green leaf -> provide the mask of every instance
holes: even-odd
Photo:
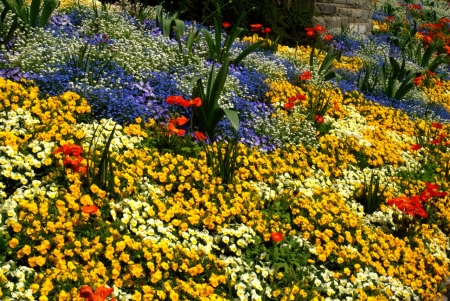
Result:
[[[398,89],[395,93],[395,98],[397,99],[401,99],[411,90],[414,85],[414,82],[413,82],[416,75],[415,73],[410,70],[409,70],[406,77],[405,78]]]
[[[41,0],[32,0],[30,7],[30,26],[33,27],[37,27],[40,12]]]
[[[184,21],[183,21],[179,19],[175,19],[174,22],[175,29],[176,33],[180,39],[184,34]]]
[[[239,130],[239,120],[237,112],[233,110],[227,109],[223,109],[223,110],[225,114],[229,119],[233,127],[237,130]]]
[[[163,7],[161,4],[156,6],[156,26],[161,27],[162,22],[163,18]]]
[[[332,71],[328,72],[328,73],[324,75],[324,80],[327,81],[332,80],[330,79],[336,78],[337,84],[339,84],[341,79],[341,76],[334,71]]]
[[[215,38],[215,55],[216,55],[215,59],[220,61],[221,62],[219,58],[222,36],[221,25],[222,27],[222,17],[220,7],[218,2],[216,2],[216,17],[214,18]]]
[[[212,36],[209,31],[208,31],[204,28],[203,27],[202,31],[204,35],[206,41],[208,45],[209,50],[209,54],[210,58],[214,60],[215,52],[215,45]]]
[[[187,36],[186,41],[186,47],[189,53],[192,53],[192,47],[194,43],[194,42],[198,41],[199,36],[200,32],[200,31],[196,30],[198,31],[191,30]]]
[[[390,78],[388,84],[387,90],[386,92],[387,96],[391,98],[394,97],[395,93],[396,89],[397,91],[397,86],[398,84],[396,79],[394,78]]]
[[[309,66],[313,66],[314,65],[314,61],[316,56],[315,54],[315,50],[314,45],[311,50],[310,57]]]
[[[10,4],[7,0],[1,0],[2,4],[4,5],[5,9],[9,10],[13,10],[13,9]]]
[[[105,189],[108,182],[108,177],[113,175],[112,174],[112,170],[109,171],[109,175],[108,172],[109,150],[111,142],[114,136],[115,128],[116,130],[116,125],[114,125],[114,127],[110,134],[110,135],[105,145],[98,167],[98,173],[95,178],[95,184],[97,184],[100,188]]]
[[[420,66],[425,67],[427,66],[430,61],[431,57],[432,57],[434,52],[435,52],[437,47],[437,44],[434,40],[427,48],[424,53],[421,62],[419,62]]]
[[[40,22],[39,26],[42,28],[47,24],[51,16],[54,11],[59,5],[59,1],[57,0],[44,0],[44,5],[42,11]]]
[[[386,63],[383,63],[382,69],[380,70],[382,70],[380,75],[381,81],[382,89],[386,94],[387,86],[386,88],[386,83],[387,77],[386,79],[387,71]]]
[[[331,46],[327,54],[319,68],[318,73],[320,76],[323,72],[327,72],[330,68],[334,61],[338,56],[339,55],[334,53],[334,48],[335,47]]]
[[[172,25],[173,22],[174,24],[174,20],[172,19],[163,19],[162,24],[162,28],[164,37],[169,37]]]
[[[446,62],[446,57],[447,55],[443,53],[443,54],[438,55],[426,68],[428,70],[434,72],[437,67],[442,64]]]
[[[209,97],[208,101],[210,106],[211,106],[210,110],[215,109],[213,108],[217,107],[219,98],[222,91],[228,74],[230,61],[228,57],[227,57],[220,68],[218,72],[217,76],[214,81],[211,89],[209,92]]]

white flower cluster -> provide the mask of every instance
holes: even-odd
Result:
[[[394,216],[398,211],[389,206],[387,206],[385,212],[380,211],[376,211],[371,214],[368,214],[363,217],[363,221],[372,225],[375,225],[388,233],[393,230],[395,230]]]
[[[96,121],[90,124],[79,124],[75,125],[75,130],[81,130],[85,133],[85,137],[83,147],[85,150],[89,149],[90,144],[92,143],[92,147],[96,148],[105,146],[115,126],[115,130],[113,138],[111,141],[111,151],[118,153],[124,150],[124,148],[129,149],[133,149],[140,145],[143,138],[135,136],[131,136],[124,134],[121,130],[123,129],[121,125],[116,123],[111,119],[102,119],[98,122]]]
[[[269,60],[266,58],[263,59],[260,54],[255,53],[251,53],[241,62],[246,66],[256,70],[257,71],[267,75],[269,79],[273,80],[277,80],[285,78],[287,73],[286,68],[282,64],[272,60]],[[236,52],[236,56],[238,55]]]
[[[440,242],[437,238],[432,239],[427,242],[425,242],[426,248],[427,251],[435,258],[448,264],[450,263],[450,260],[447,255],[448,254],[447,252],[450,248],[450,238],[445,235],[442,231],[442,230],[438,228],[434,229],[434,230],[438,232],[443,240],[444,240],[444,243]]]
[[[5,143],[6,145],[0,146],[0,200],[8,197],[6,191],[8,183],[12,181],[19,182],[23,185],[25,185],[35,178],[35,168],[40,168],[45,159],[49,156],[54,146],[54,142],[31,140],[26,147],[28,152],[19,151],[18,147],[9,145],[9,143]],[[15,110],[0,112],[0,131],[7,134],[1,139],[17,139],[18,137],[32,133],[36,124],[40,122],[38,119],[32,117],[31,112],[19,108]]]
[[[329,132],[330,135],[334,135],[340,138],[353,137],[358,140],[360,145],[370,147],[371,143],[364,139],[362,132],[368,130],[374,131],[376,127],[367,125],[365,117],[359,114],[356,109],[352,106],[346,106],[346,109],[349,115],[341,119],[336,121],[330,118],[325,121],[333,121],[332,125],[333,129]]]
[[[12,52],[8,52],[8,60],[11,65],[20,67],[23,71],[35,70],[39,70],[51,72],[56,72],[55,66],[64,63],[67,52],[67,47],[71,45],[75,42],[75,39],[67,37],[68,36],[61,31],[57,38],[52,31],[46,30],[40,28],[38,29],[34,29],[36,34],[30,35],[27,36],[26,43],[21,44],[21,51]]]
[[[258,301],[262,300],[263,296],[271,297],[271,288],[264,279],[268,277],[274,273],[272,269],[270,269],[263,265],[256,265],[250,264],[238,257],[227,257],[222,255],[220,259],[226,263],[226,271],[230,276],[231,282],[240,301],[246,301],[250,300],[254,301]]]
[[[36,273],[33,269],[23,266],[16,266],[16,262],[11,261],[0,264],[0,281],[3,282],[2,278],[6,277],[6,283],[1,283],[0,285],[6,288],[10,292],[8,297],[7,295],[2,296],[2,300],[7,301],[17,301],[34,300],[33,293],[29,287],[28,283],[32,280]]]
[[[395,191],[399,191],[397,184],[390,181],[389,179],[391,172],[389,166],[384,166],[378,169],[366,168],[362,170],[353,165],[349,164],[346,169],[342,170],[343,177],[338,178],[334,180],[333,186],[344,198],[348,200],[353,198],[356,189],[365,182],[368,184],[372,176],[377,177],[380,182],[381,188],[386,187],[391,190]]]
[[[175,242],[179,239],[173,234],[175,231],[172,225],[165,225],[163,221],[149,217],[154,215],[154,207],[146,202],[138,201],[129,198],[125,198],[121,202],[115,203],[110,203],[111,214],[115,220],[119,212],[123,216],[119,219],[129,228],[129,230],[142,238],[142,240],[149,240],[153,243],[158,243],[162,238],[171,242]]]
[[[375,58],[380,58],[389,57],[390,45],[386,43],[380,43],[379,41],[375,42],[367,37],[359,48],[355,52],[355,57],[361,58],[365,63],[371,64],[374,66],[380,63],[376,61]]]
[[[54,198],[58,196],[58,189],[55,183],[50,184],[42,187],[42,182],[37,180],[33,180],[30,185],[26,185],[16,189],[12,195],[11,195],[0,204],[0,225],[2,225],[0,229],[3,229],[4,227],[18,222],[16,211],[18,207],[19,202],[23,200],[33,200],[37,197],[41,196],[46,196],[50,198]]]
[[[8,146],[0,146],[0,173],[2,177],[10,179],[19,182],[24,185],[28,183],[35,175],[34,168],[40,168],[42,163],[31,154],[26,155],[17,151],[11,146],[7,145]],[[0,197],[6,197],[6,194],[2,187],[0,190]],[[4,185],[1,181],[0,184]]]
[[[224,227],[219,230],[217,235],[214,236],[214,241],[217,245],[213,247],[222,253],[229,252],[238,256],[241,256],[248,246],[255,243],[254,237],[256,234],[254,230],[242,224],[238,225],[234,225],[233,229],[232,227]]]
[[[17,136],[27,134],[34,131],[34,125],[40,123],[39,119],[32,117],[31,112],[22,109],[22,108],[18,108],[14,110],[0,112],[0,131],[5,132],[9,132]]]
[[[132,299],[132,295],[128,293],[126,293],[116,286],[115,285],[113,286],[114,290],[113,293],[111,295],[112,298],[116,298],[117,300],[118,301],[131,301]]]
[[[256,133],[260,135],[267,135],[281,144],[300,145],[306,145],[315,147],[317,146],[316,129],[313,122],[306,119],[306,116],[301,112],[299,112],[299,106],[295,106],[288,117],[283,114],[277,114],[277,117],[273,118],[269,117],[265,119],[254,117],[253,122],[255,123]],[[280,107],[282,104],[280,101]]]
[[[367,268],[363,269],[356,273],[354,281],[351,281],[343,277],[341,279],[337,279],[332,272],[322,265],[318,267],[312,266],[310,276],[311,280],[317,288],[317,290],[325,292],[328,296],[325,300],[330,301],[340,301],[345,300],[350,301],[359,295],[356,291],[357,289],[361,289],[366,292],[370,292],[374,290],[388,292],[388,291],[392,292],[385,295],[389,295],[388,300],[397,301],[401,301],[416,300],[417,297],[411,288],[402,284],[400,281],[394,278],[386,276],[381,276]]]
[[[55,142],[51,141],[52,142],[48,142],[44,140],[40,141],[38,140],[34,140],[30,142],[29,142],[27,146],[36,157],[42,161],[40,162],[42,162],[50,156],[52,151],[53,151],[55,146]]]
[[[251,182],[251,184],[256,192],[258,193],[258,197],[267,201],[274,199],[275,199],[276,195],[276,190],[270,188],[268,184],[264,182]]]

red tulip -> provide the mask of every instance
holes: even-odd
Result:
[[[251,30],[253,32],[257,32],[261,30],[263,25],[261,24],[250,24]]]
[[[284,107],[284,108],[289,109],[293,108],[295,105],[293,102],[289,102],[285,104]]]
[[[274,242],[279,242],[283,240],[283,234],[279,232],[273,232],[272,234],[271,232],[271,237]]]
[[[443,127],[443,125],[437,122],[433,122],[432,125],[432,127],[438,129],[442,129]]]
[[[416,150],[418,150],[422,148],[423,146],[419,144],[413,144],[411,147],[411,149],[415,151]]]
[[[82,212],[87,214],[91,215],[97,212],[98,211],[98,207],[94,205],[86,205],[82,207]]]
[[[311,79],[311,71],[306,71],[302,72],[299,78],[301,81],[302,79],[302,81]]]
[[[320,124],[324,123],[324,119],[323,117],[319,115],[315,115],[314,118],[315,121]]]
[[[202,132],[196,131],[198,132],[194,132],[194,136],[197,140],[202,141],[206,140],[207,138]]]

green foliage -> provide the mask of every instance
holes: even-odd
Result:
[[[134,17],[139,21],[137,25],[140,28],[143,21],[147,19],[154,19],[154,15],[156,14],[156,7],[148,6],[136,0],[129,1],[125,0],[120,0],[119,4],[124,12],[125,12],[129,15]]]
[[[147,135],[149,136],[142,141],[142,147],[155,148],[162,153],[169,153],[178,154],[188,158],[188,157],[197,158],[202,148],[199,144],[194,142],[189,135],[182,137],[174,134],[170,134],[167,125],[159,124],[146,129]]]
[[[285,224],[290,224],[292,221],[291,215],[291,211],[290,207],[293,201],[289,199],[284,195],[278,196],[274,199],[266,202],[263,210],[262,211],[265,216],[266,216],[268,220],[278,220]]]
[[[309,270],[305,267],[309,264],[307,262],[310,257],[309,246],[304,241],[297,237],[289,235],[282,238],[282,240],[278,242],[271,241],[269,242],[263,242],[259,236],[255,236],[255,244],[253,248],[247,248],[245,257],[248,262],[259,262],[265,264],[266,262],[273,271],[273,275],[270,279],[269,285],[273,288],[292,288],[294,284],[298,285],[304,281],[309,274]],[[281,272],[284,276],[280,279],[276,278],[277,274]],[[291,295],[292,291],[291,291],[285,295]]]
[[[88,152],[90,154],[92,154],[90,159],[87,164],[86,182],[87,189],[94,184],[98,186],[101,189],[107,192],[107,193],[114,194],[114,179],[113,166],[111,158],[110,148],[111,142],[114,136],[116,125],[115,125],[108,138],[102,151],[100,159],[96,154],[96,150],[98,143],[98,138],[96,139],[96,134],[99,128],[99,126],[95,129],[92,140],[90,142]]]
[[[204,149],[206,153],[207,164],[212,170],[214,174],[222,178],[222,183],[227,184],[233,183],[236,165],[236,159],[238,155],[238,143],[236,139],[233,140],[216,142],[212,145],[205,145]]]
[[[10,239],[10,238],[9,234],[5,231],[4,230],[0,230],[0,263],[2,263],[6,261],[6,259],[8,256],[7,250],[10,250],[8,243]]]
[[[5,9],[10,10],[14,15],[18,16],[23,23],[29,26],[34,28],[38,26],[42,28],[47,24],[51,16],[54,11],[59,5],[59,0],[44,0],[42,4],[40,0],[32,0],[31,4],[29,7],[25,4],[23,0],[13,0],[10,2],[6,0],[1,0]]]
[[[402,99],[414,86],[414,80],[417,74],[417,73],[409,69],[405,65],[405,58],[403,55],[402,62],[401,66],[393,57],[389,57],[389,63],[386,59],[381,69],[381,73],[380,77],[381,87],[385,94],[390,98],[394,98],[398,100]]]
[[[435,57],[434,55],[437,51],[440,46],[441,42],[434,40],[425,50],[422,55],[422,45],[420,42],[414,43],[409,43],[405,51],[409,57],[417,62],[419,66],[425,69],[425,71],[429,71],[433,72],[442,64],[446,63],[446,54],[444,53],[440,54]]]
[[[328,109],[330,105],[332,93],[328,93],[328,97],[325,89],[321,88],[315,88],[307,87],[307,92],[308,96],[307,100],[306,109],[307,114],[306,115],[308,120],[315,120],[317,116],[324,116]]]
[[[413,27],[409,26],[409,24],[406,28],[404,23],[399,21],[395,23],[391,26],[392,28],[393,34],[390,38],[393,44],[403,51],[405,50],[414,39],[414,37],[417,32],[417,23],[414,19],[413,21]]]
[[[227,57],[222,65],[216,75],[215,68],[215,63],[213,62],[205,91],[202,80],[198,75],[194,77],[191,82],[194,86],[192,96],[192,98],[200,97],[202,101],[202,105],[195,109],[195,113],[198,129],[207,134],[211,139],[214,135],[214,131],[219,121],[226,115],[229,119],[233,127],[238,131],[239,123],[238,115],[236,111],[219,107],[218,102],[219,98],[224,86],[228,74],[230,62],[229,58]]]
[[[361,204],[364,208],[364,212],[367,214],[371,214],[379,209],[381,204],[384,200],[384,193],[387,187],[386,185],[383,190],[381,189],[379,177],[372,172],[370,179],[371,182],[367,183],[365,175],[364,176],[364,182],[361,193],[355,197],[356,201]]]
[[[334,71],[330,70],[335,60],[339,61],[340,63],[341,53],[337,51],[335,52],[334,48],[332,45],[328,50],[326,55],[322,62],[319,66],[317,73],[318,76],[321,81],[327,81],[331,80],[335,78],[338,84],[340,83],[341,76]],[[314,66],[316,61],[318,61],[318,55],[321,55],[322,49],[316,54],[315,48],[312,48],[310,56],[310,67]]]
[[[183,36],[184,32],[184,22],[178,18],[182,12],[182,9],[178,9],[175,13],[167,13],[164,17],[163,10],[163,5],[156,5],[156,16],[157,26],[160,26],[162,29],[164,37],[168,37],[173,29],[177,40],[178,40]]]
[[[312,0],[300,1],[295,1],[283,0],[279,1],[267,0],[248,0],[244,1],[214,0],[188,0],[186,1],[167,1],[162,4],[165,10],[169,10],[183,9],[183,15],[185,20],[194,20],[208,26],[214,26],[214,19],[209,17],[216,11],[216,1],[222,8],[222,20],[229,22],[234,25],[238,19],[242,11],[249,12],[242,17],[240,24],[244,28],[249,28],[249,24],[259,23],[272,29],[275,35],[279,36],[279,43],[284,45],[293,46],[313,43],[313,41],[306,34],[304,28],[313,26],[312,19],[314,15],[314,3]],[[142,0],[142,2],[154,6],[160,4],[162,0]]]
[[[358,77],[358,87],[361,91],[370,93],[373,92],[378,85],[379,79],[379,68],[373,66],[373,64],[364,62],[363,67],[360,71]],[[364,77],[362,77],[363,71],[364,73]]]
[[[244,15],[244,11],[241,11],[240,15],[228,34],[224,44],[221,49],[222,41],[222,17],[221,8],[217,2],[214,20],[214,39],[207,29],[202,29],[205,38],[209,49],[209,56],[211,59],[220,63],[223,63],[225,59],[229,57],[229,52],[233,44],[237,37],[243,35],[244,29],[239,27],[239,24]],[[233,62],[233,64],[237,64],[252,52],[256,50],[259,46],[263,44],[261,40],[247,47]]]
[[[43,3],[39,0],[32,0],[30,7],[26,5],[23,0],[14,0],[10,1],[6,0],[1,0],[4,8],[0,16],[0,36],[2,40],[0,44],[7,45],[12,39],[16,30],[18,29],[27,31],[29,27],[35,28],[38,27],[44,27],[48,22],[55,9],[59,6],[59,0],[44,0]],[[12,22],[8,24],[7,19],[8,13],[12,13]]]
[[[405,170],[396,172],[394,175],[404,180],[405,184],[399,185],[401,193],[404,193],[410,189],[410,185],[417,185],[418,182],[434,182],[439,175],[435,170],[440,166],[433,162],[427,162],[421,165],[419,173],[417,170]]]
[[[112,56],[106,57],[106,58],[99,53],[99,49],[93,49],[98,47],[102,48],[106,45],[98,45],[92,46],[87,42],[79,48],[74,54],[68,49],[65,59],[72,67],[77,68],[83,72],[87,78],[90,85],[95,85],[98,81],[100,77],[111,64],[112,62]]]
[[[0,16],[0,36],[1,40],[0,45],[4,45],[6,46],[11,41],[13,37],[15,32],[20,26],[19,20],[17,15],[13,15],[12,17],[12,21],[10,24],[7,19],[8,12],[11,10],[7,7],[5,7],[2,12]]]

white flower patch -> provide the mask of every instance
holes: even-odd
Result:
[[[116,152],[121,152],[127,149],[133,149],[139,146],[143,138],[141,137],[127,135],[122,132],[122,126],[116,123],[111,119],[101,119],[100,122],[94,122],[91,124],[79,124],[75,125],[75,130],[81,130],[85,133],[85,137],[83,145],[83,149],[87,150],[92,142],[92,147],[96,148],[105,146],[115,126],[115,130],[114,135],[111,141],[111,151]]]
[[[132,295],[128,293],[126,293],[116,286],[115,285],[113,286],[114,290],[111,295],[112,298],[116,298],[119,301],[131,301],[132,299]]]
[[[3,298],[6,300],[16,301],[35,300],[33,293],[29,286],[36,274],[36,272],[31,268],[23,266],[17,266],[15,262],[11,261],[0,264],[0,274],[4,275],[8,281],[5,285],[9,291],[9,296],[3,294]]]
[[[254,230],[242,224],[238,225],[231,225],[234,227],[224,227],[219,230],[217,235],[214,236],[215,247],[213,246],[216,250],[223,254],[227,252],[232,253],[238,256],[241,256],[249,245],[254,244],[255,242],[254,238],[256,234]]]
[[[17,110],[13,110],[0,112],[0,131],[13,133],[15,135],[24,135],[34,131],[34,125],[40,123],[39,119],[32,117],[31,112],[24,110],[20,108],[15,109]]]
[[[0,181],[3,178],[7,178],[19,182],[23,185],[25,185],[34,178],[35,174],[34,172],[34,168],[40,168],[42,165],[41,161],[45,158],[42,155],[42,160],[38,160],[33,154],[29,154],[25,155],[15,150],[10,146],[0,146]],[[0,197],[4,198],[8,196],[4,190],[6,184],[1,182],[0,189]]]
[[[280,63],[262,58],[260,54],[253,52],[243,59],[242,63],[246,66],[267,75],[269,79],[273,80],[277,80],[285,78],[287,73],[285,66]],[[237,50],[231,55],[237,57],[239,54]]]
[[[226,265],[225,269],[228,275],[230,275],[232,285],[236,291],[236,293],[240,300],[261,300],[262,296],[265,295],[271,298],[271,289],[265,280],[269,275],[273,275],[273,270],[266,267],[261,264],[253,267],[253,264],[249,264],[245,261],[238,257],[229,257],[222,255],[220,258]],[[261,273],[254,272],[256,267],[256,271],[261,271]]]
[[[356,109],[352,106],[346,106],[346,109],[349,114],[350,115],[342,119],[336,121],[331,118],[327,118],[326,121],[333,121],[333,129],[328,134],[334,135],[340,138],[353,137],[360,141],[364,139],[362,132],[368,130],[375,131],[376,127],[367,125],[365,117],[359,114]],[[368,141],[363,141],[362,144],[367,144]]]
[[[54,194],[58,195],[58,190],[57,185],[53,183],[42,187],[42,182],[37,180],[33,180],[30,185],[26,185],[16,189],[12,195],[8,196],[0,205],[0,225],[2,225],[0,229],[4,229],[5,227],[18,222],[16,211],[18,207],[18,203],[24,199],[33,200],[38,197],[42,197],[46,195]]]
[[[392,292],[392,295],[388,297],[388,300],[399,301],[417,300],[417,297],[411,288],[402,284],[399,280],[391,277],[381,276],[367,268],[363,269],[356,273],[355,278],[353,282],[344,278],[336,279],[331,271],[322,265],[318,268],[315,266],[311,266],[310,280],[317,286],[316,290],[324,292],[330,297],[326,300],[352,300],[359,295],[356,291],[358,289],[362,289],[367,292],[373,291],[373,289],[377,289],[379,291],[385,291],[389,288]]]

